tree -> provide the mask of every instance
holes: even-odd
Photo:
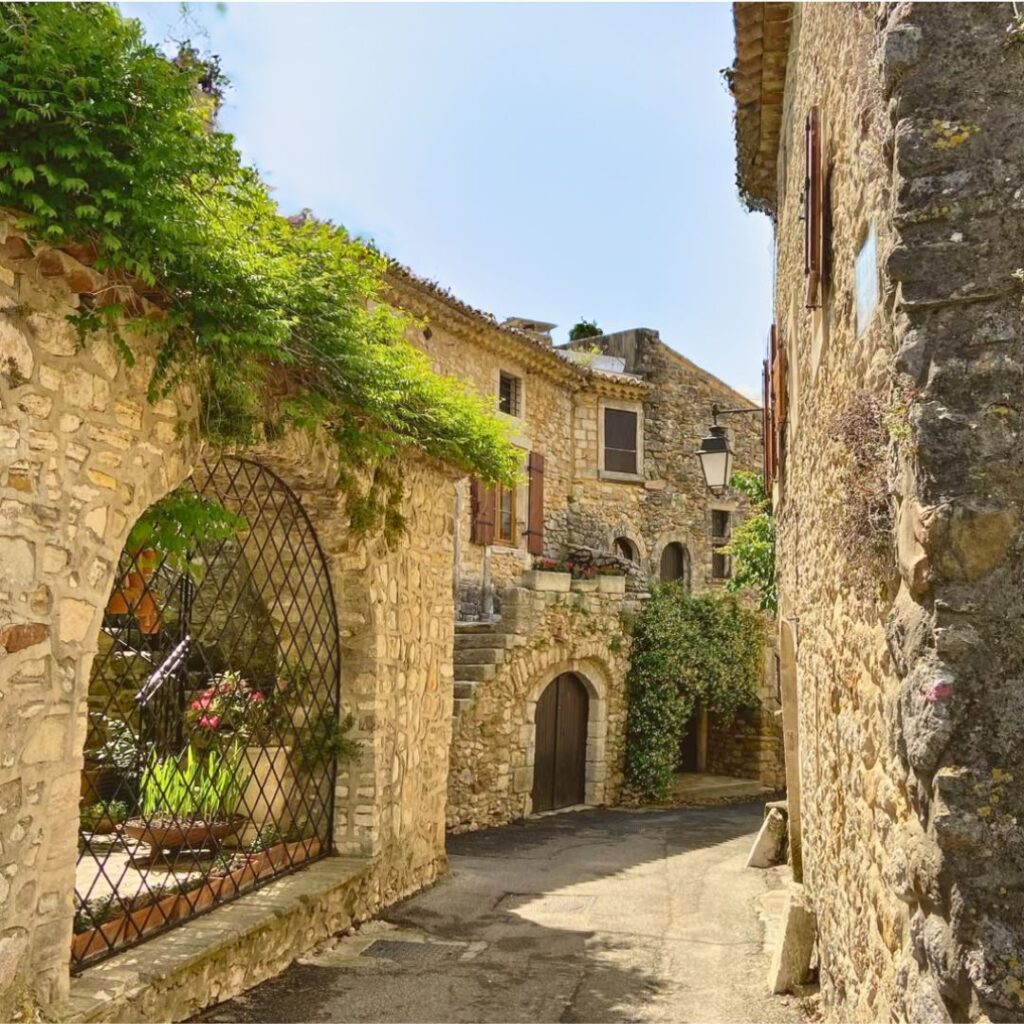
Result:
[[[732,477],[731,486],[745,494],[750,502],[750,513],[734,531],[726,551],[733,557],[733,573],[727,585],[730,592],[749,588],[757,594],[759,610],[775,616],[777,609],[777,591],[775,575],[775,525],[770,502],[765,492],[763,478],[759,475],[742,471]]]
[[[588,338],[601,336],[604,333],[595,321],[581,320],[572,327],[569,332],[569,341],[574,342]]]

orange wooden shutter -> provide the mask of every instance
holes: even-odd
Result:
[[[762,421],[763,443],[763,467],[765,490],[770,494],[774,475],[774,463],[773,450],[774,432],[771,389],[771,364],[766,358],[763,362],[762,385]]]
[[[528,552],[533,555],[542,555],[544,550],[544,456],[538,452],[530,452],[527,466],[529,487],[528,510],[528,523],[526,532]]]
[[[491,545],[494,541],[496,490],[492,487],[484,487],[477,478],[471,481],[471,515],[472,519],[471,534],[471,542],[482,545]]]
[[[822,278],[823,206],[823,185],[822,176],[820,118],[819,107],[813,106],[807,116],[805,124],[805,175],[804,202],[806,305],[810,309],[819,306]]]
[[[784,455],[783,441],[787,410],[786,378],[787,366],[785,347],[780,344],[776,328],[773,324],[770,333],[772,421],[773,430],[772,453],[773,478],[778,476]]]

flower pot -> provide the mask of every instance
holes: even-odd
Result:
[[[571,582],[571,590],[575,592],[590,593],[598,591],[599,583],[595,577],[590,579],[573,579]]]
[[[147,822],[140,819],[132,819],[124,824],[123,830],[128,836],[142,841],[157,849],[178,849],[184,847],[196,848],[220,841],[237,832],[247,820],[242,815],[235,815],[230,820],[210,823],[181,823],[170,821],[159,821]]]
[[[246,748],[246,762],[251,768],[251,774],[245,788],[241,808],[250,821],[242,837],[243,842],[249,842],[272,826],[280,834],[290,829],[293,819],[289,809],[295,789],[296,782],[291,760],[291,749],[285,746],[276,745],[264,747],[251,746]]]
[[[626,576],[622,575],[609,575],[598,575],[599,592],[606,594],[624,595],[625,591]]]
[[[525,588],[537,591],[566,593],[570,591],[571,581],[571,574],[567,572],[553,572],[533,569],[525,571],[522,578],[522,584]]]
[[[110,614],[119,615],[127,614],[131,611],[127,595],[123,589],[118,588],[112,592],[108,601],[105,611]]]

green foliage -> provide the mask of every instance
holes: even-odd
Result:
[[[125,821],[128,815],[128,805],[124,801],[112,800],[98,802],[82,809],[80,813],[80,822],[82,830],[89,832],[93,832],[105,826],[110,827]]]
[[[592,337],[597,337],[602,336],[603,332],[596,322],[583,319],[575,324],[569,331],[569,340],[573,342]]]
[[[740,472],[731,477],[731,486],[745,494],[750,502],[750,513],[733,531],[726,551],[733,557],[733,574],[727,584],[727,589],[734,592],[749,588],[757,594],[759,610],[775,616],[777,609],[777,591],[775,575],[775,525],[770,501],[765,492],[763,477],[754,473]]]
[[[744,608],[735,598],[710,594],[693,597],[678,582],[656,586],[633,623],[629,670],[627,674],[628,711],[625,773],[627,785],[642,800],[659,800],[667,795],[685,728],[699,698],[704,708],[728,723],[740,708],[756,704],[756,687],[762,669],[763,625],[759,614]]]
[[[385,259],[338,227],[305,216],[282,218],[257,172],[243,165],[230,135],[215,129],[209,65],[190,53],[172,63],[144,41],[141,26],[106,4],[2,4],[0,8],[0,204],[23,212],[20,224],[34,238],[56,245],[83,244],[97,251],[96,267],[125,277],[160,297],[166,317],[141,316],[115,294],[98,296],[73,317],[83,341],[98,328],[110,329],[130,362],[136,333],[156,336],[160,348],[150,390],[153,399],[187,379],[203,395],[202,429],[216,443],[250,443],[292,424],[326,432],[342,457],[341,487],[363,502],[354,525],[363,530],[382,523],[394,535],[400,482],[373,473],[412,446],[489,481],[515,481],[519,458],[489,403],[458,381],[439,376],[404,336],[409,322],[381,301]]]
[[[249,527],[245,518],[232,513],[215,500],[203,497],[187,488],[178,488],[147,508],[130,532],[126,542],[126,549],[133,555],[150,548],[172,568],[195,578],[202,569],[202,559],[198,557],[197,546],[203,542],[225,540]]]
[[[198,821],[211,822],[227,819],[236,813],[243,794],[245,778],[241,748],[235,746],[225,756],[216,751],[201,755],[190,746],[184,756],[184,763],[177,757],[158,758],[154,751],[142,776],[141,789],[141,806],[146,818],[159,817],[174,821]]]
[[[307,774],[336,760],[339,765],[353,761],[361,755],[362,744],[346,735],[355,725],[354,717],[349,714],[339,723],[334,715],[324,711],[317,715],[299,731],[296,740],[298,768]]]

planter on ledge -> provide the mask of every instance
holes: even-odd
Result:
[[[606,594],[624,595],[626,578],[624,575],[613,575],[607,574],[597,576],[600,592]]]
[[[596,578],[584,579],[573,579],[571,582],[571,590],[575,592],[591,593],[597,591],[599,587],[599,582]]]
[[[564,593],[570,591],[571,577],[570,572],[557,572],[533,569],[524,572],[522,579],[522,586],[536,591],[557,592]]]

